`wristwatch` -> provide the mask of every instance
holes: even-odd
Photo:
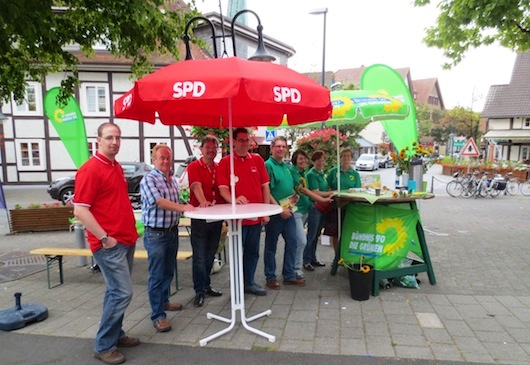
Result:
[[[100,240],[102,244],[106,244],[108,239],[108,235],[105,235],[101,237]]]

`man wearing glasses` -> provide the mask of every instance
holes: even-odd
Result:
[[[107,364],[118,364],[125,361],[125,357],[116,347],[131,347],[140,344],[140,339],[126,336],[122,328],[124,314],[132,298],[133,293],[131,277],[135,247],[138,236],[135,225],[135,220],[128,195],[127,185],[121,165],[114,159],[120,150],[121,132],[117,124],[105,123],[98,127],[97,135],[98,151],[77,171],[75,185],[74,214],[87,229],[87,235],[91,250],[103,275],[106,285],[102,314],[95,342],[94,357]]]
[[[234,148],[232,152],[234,161],[234,173],[236,177],[235,193],[236,199],[236,204],[261,203],[269,203],[270,199],[269,184],[269,177],[263,159],[257,154],[249,153],[250,143],[248,132],[246,128],[238,128],[233,131]],[[259,258],[259,247],[262,224],[268,224],[269,217],[262,217],[254,220],[246,219],[242,221],[243,267],[245,292],[259,296],[266,296],[266,290],[255,282],[254,278]],[[230,187],[230,155],[223,157],[219,164],[217,180],[220,194],[226,202],[232,203]]]
[[[274,290],[280,289],[280,285],[276,277],[276,255],[278,239],[280,233],[283,237],[285,242],[282,274],[284,279],[283,281],[284,285],[292,285],[301,286],[305,285],[305,280],[296,277],[296,252],[297,248],[296,229],[296,223],[294,218],[293,211],[296,207],[296,195],[294,189],[294,182],[289,167],[283,161],[286,155],[287,149],[287,142],[285,137],[280,136],[275,138],[271,143],[271,156],[265,163],[270,178],[271,204],[278,204],[283,206],[283,212],[270,218],[270,222],[266,227],[266,232],[264,256],[265,275],[267,282],[267,287]]]

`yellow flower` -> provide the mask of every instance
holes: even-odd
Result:
[[[370,270],[370,266],[366,265],[362,265],[361,268],[361,272],[364,273],[369,273],[371,269]]]

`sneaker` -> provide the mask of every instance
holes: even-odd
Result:
[[[266,286],[271,289],[275,290],[279,290],[281,287],[277,279],[268,279],[266,283]]]
[[[305,280],[301,280],[301,279],[294,278],[294,279],[285,280],[283,281],[284,285],[292,285],[301,286],[305,286]]]
[[[316,261],[311,262],[311,265],[314,267],[323,267],[327,266],[325,264],[318,261],[319,260],[314,260]]]
[[[168,311],[178,311],[182,310],[183,307],[182,304],[178,303],[171,303],[169,302],[165,304],[164,309]]]
[[[170,322],[165,318],[161,318],[157,320],[153,323],[153,324],[157,332],[167,332],[171,330],[172,328]]]
[[[117,346],[120,347],[132,347],[137,346],[141,343],[140,342],[139,338],[124,336],[118,340]]]
[[[305,270],[310,271],[314,271],[314,267],[311,264],[307,263],[309,264],[304,264],[303,266]]]
[[[107,351],[98,353],[94,353],[94,357],[99,360],[106,364],[120,364],[124,362],[125,362],[125,356],[119,351],[115,349],[114,349]]]
[[[302,271],[300,270],[299,269],[296,273],[296,277],[297,279],[301,279],[301,280],[305,279],[305,277]]]
[[[255,284],[247,287],[245,287],[244,291],[249,294],[253,294],[257,296],[265,296],[267,293],[265,289],[260,286]]]

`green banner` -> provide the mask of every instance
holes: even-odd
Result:
[[[62,107],[58,106],[56,100],[59,90],[58,86],[49,90],[46,94],[44,100],[44,106],[47,117],[55,128],[66,149],[77,168],[89,159],[89,153],[85,127],[84,120],[81,111],[77,102],[73,97],[69,97],[66,105]]]
[[[409,89],[405,83],[403,77],[395,70],[385,65],[379,64],[375,64],[365,69],[361,79],[361,88],[376,91],[385,94],[402,101],[410,106],[410,111],[407,117],[402,120],[383,120],[382,124],[387,134],[396,148],[398,152],[402,149],[408,147],[412,153],[413,147],[413,142],[418,142],[416,114],[414,101]]]
[[[416,229],[419,218],[419,214],[416,206],[409,203],[403,203],[387,205],[377,204],[354,203],[346,205],[346,214],[342,230],[341,247],[341,258],[348,263],[359,263],[362,255],[364,263],[371,265],[377,270],[390,270],[398,268],[403,259],[411,252],[416,256],[423,259],[420,243]]]

